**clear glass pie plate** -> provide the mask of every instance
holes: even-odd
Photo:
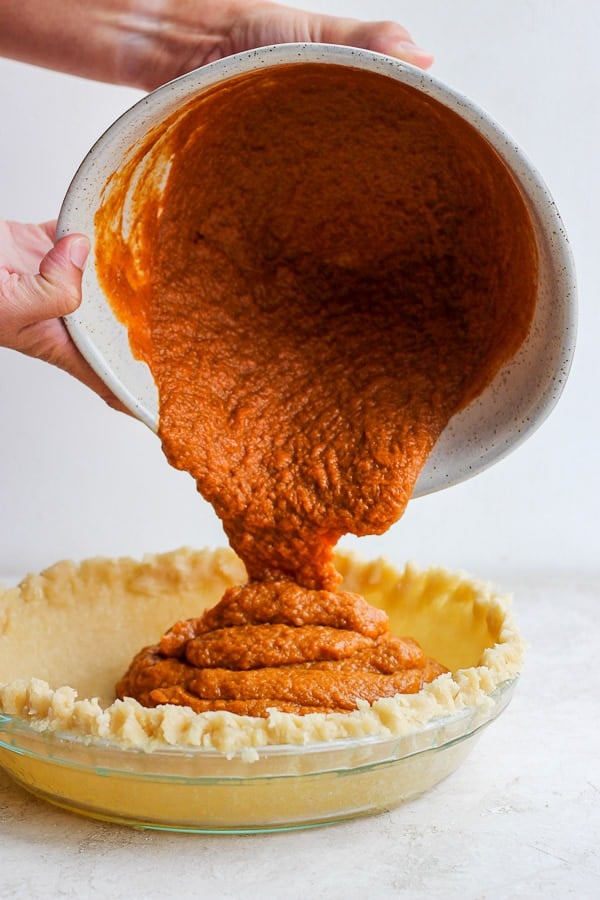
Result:
[[[307,828],[389,810],[424,793],[453,772],[467,756],[481,731],[502,712],[511,699],[517,679],[513,678],[497,687],[484,711],[472,707],[430,722],[416,732],[399,737],[369,737],[313,743],[303,747],[288,745],[262,747],[255,761],[246,761],[240,754],[228,759],[223,753],[202,749],[163,749],[151,752],[117,748],[101,741],[54,733],[38,733],[31,724],[18,717],[0,715],[0,764],[24,788],[45,800],[72,811],[103,820],[151,829],[212,833],[239,833]]]
[[[393,634],[410,635],[449,670],[418,692],[361,704],[353,712],[299,716],[273,711],[264,719],[221,713],[194,714],[190,709],[166,705],[147,710],[132,699],[114,700],[114,685],[139,647],[154,643],[171,624],[215,604],[228,586],[246,577],[240,562],[230,550],[181,550],[135,559],[125,558],[61,562],[0,592],[0,766],[23,787],[51,803],[93,817],[145,828],[203,832],[249,832],[310,827],[390,809],[429,790],[461,765],[481,731],[506,708],[521,670],[523,643],[513,620],[509,601],[487,584],[440,568],[418,569],[409,563],[402,572],[382,560],[362,561],[350,553],[335,556],[345,587],[386,611]]]

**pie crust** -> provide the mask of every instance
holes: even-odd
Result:
[[[416,693],[361,704],[356,712],[299,716],[274,710],[264,719],[223,712],[194,713],[191,709],[166,705],[148,710],[132,699],[114,701],[114,685],[139,647],[155,642],[178,619],[195,616],[216,603],[229,585],[245,580],[244,567],[231,550],[191,550],[186,548],[141,559],[90,559],[80,563],[60,562],[38,575],[28,575],[16,588],[0,589],[0,713],[24,719],[36,731],[148,751],[168,747],[204,747],[231,756],[240,752],[250,760],[266,745],[303,745],[319,741],[372,736],[403,736],[420,730],[431,721],[473,707],[483,715],[493,706],[492,692],[502,683],[516,676],[522,667],[524,645],[513,620],[509,597],[498,595],[490,585],[440,568],[420,570],[410,563],[400,572],[383,560],[365,562],[350,554],[338,553],[335,563],[344,577],[343,588],[362,594],[372,604],[387,610],[392,632],[417,639],[425,651],[451,670]]]

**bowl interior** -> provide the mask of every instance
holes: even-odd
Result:
[[[174,80],[140,101],[109,128],[87,155],[68,190],[59,218],[58,235],[80,232],[90,237],[94,259],[95,216],[106,184],[146,135],[192,97],[229,78],[264,67],[309,62],[341,64],[377,72],[415,88],[455,111],[486,138],[512,172],[528,207],[537,239],[540,262],[537,308],[527,341],[477,399],[449,422],[420,476],[413,495],[425,494],[459,482],[488,467],[522,442],[546,417],[561,394],[570,366],[575,342],[575,279],[568,242],[558,213],[544,182],[510,137],[479,108],[426,73],[380,54],[335,45],[295,44],[268,47],[226,58]],[[94,264],[88,265],[84,273],[82,305],[66,319],[67,328],[84,356],[121,401],[154,431],[158,428],[158,395],[149,368],[132,356],[126,328],[117,320],[99,284]]]

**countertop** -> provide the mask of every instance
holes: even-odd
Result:
[[[0,769],[0,898],[152,899],[179,896],[211,898],[312,898],[383,898],[493,900],[504,898],[595,898],[600,896],[600,670],[597,663],[600,632],[600,576],[569,578],[512,578],[506,585],[514,595],[517,620],[530,645],[525,670],[511,706],[484,733],[461,768],[425,796],[402,807],[377,816],[312,830],[253,836],[203,836],[140,831],[89,820],[47,805],[22,791]]]

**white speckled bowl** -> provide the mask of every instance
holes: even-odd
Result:
[[[501,369],[490,386],[448,424],[419,478],[413,496],[426,494],[465,480],[505,456],[535,430],[553,408],[565,385],[574,349],[576,326],[576,294],[574,268],[567,238],[553,199],[538,173],[509,136],[489,116],[463,96],[422,71],[391,58],[365,50],[322,44],[287,44],[262,48],[229,57],[187,74],[148,95],[117,120],[91,149],[75,176],[64,201],[58,224],[58,236],[79,232],[88,235],[94,248],[94,219],[105,183],[149,129],[157,125],[193,96],[229,78],[264,67],[307,62],[344,65],[376,72],[416,88],[457,113],[479,131],[497,151],[521,188],[535,228],[540,264],[537,306],[529,337],[515,357]],[[125,328],[116,319],[98,283],[94,264],[85,268],[82,306],[65,321],[74,341],[100,377],[134,414],[156,431],[158,423],[158,397],[148,366],[132,357]]]

